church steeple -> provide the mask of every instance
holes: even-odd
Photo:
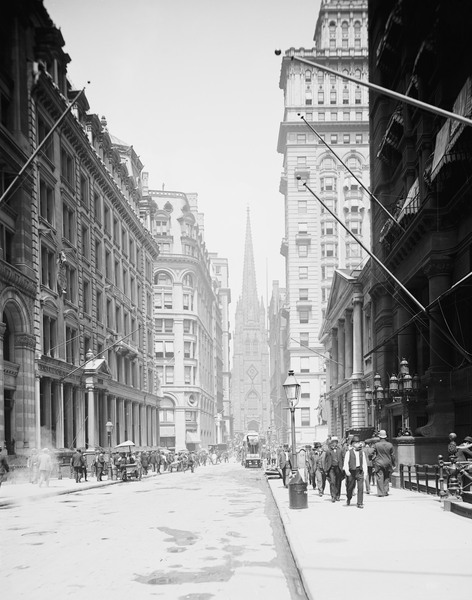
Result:
[[[242,301],[244,309],[244,315],[247,320],[257,320],[259,317],[259,304],[257,290],[255,267],[250,217],[249,207],[247,210],[247,217],[245,247],[243,275]]]

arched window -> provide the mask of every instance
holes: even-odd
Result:
[[[172,286],[172,279],[169,274],[161,271],[162,272],[157,272],[154,276],[154,285],[165,286]]]
[[[306,69],[308,70],[305,71],[305,80],[306,82],[310,82],[312,77],[311,70]]]
[[[347,162],[347,166],[352,170],[361,170],[361,164],[359,159],[354,156],[352,156],[348,158]]]
[[[165,397],[160,401],[160,413],[159,415],[160,419],[160,423],[174,423],[175,417],[175,404],[171,398]]]
[[[183,285],[187,287],[193,288],[193,278],[191,274],[186,274],[183,279]]]
[[[336,23],[332,21],[329,25],[329,48],[333,50],[336,46]]]
[[[321,170],[331,170],[335,168],[335,164],[333,159],[328,157],[327,157],[323,159],[320,166],[321,168]]]
[[[360,21],[355,21],[354,26],[354,47],[356,48],[360,48],[361,46],[361,25]]]

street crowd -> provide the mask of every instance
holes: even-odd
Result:
[[[163,448],[155,450],[127,452],[115,451],[109,454],[99,448],[96,452],[86,451],[80,448],[76,448],[70,457],[69,463],[70,469],[70,477],[75,479],[76,483],[87,482],[89,477],[95,477],[97,481],[102,481],[104,475],[113,478],[122,478],[131,465],[133,474],[139,479],[151,472],[159,474],[165,472],[188,471],[194,472],[196,466],[205,466],[229,461],[228,452],[211,452],[205,449],[197,451],[190,451],[182,450],[177,452]],[[33,448],[28,457],[26,464],[26,470],[27,478],[30,483],[48,487],[52,475],[56,473],[61,479],[62,471],[54,452],[45,447],[40,451]],[[2,453],[0,457],[0,485],[12,473],[6,456]],[[19,479],[15,477],[11,481]]]
[[[357,508],[364,508],[364,489],[367,494],[371,493],[371,486],[376,485],[377,489],[377,496],[382,497],[388,496],[391,476],[396,464],[394,449],[392,443],[388,441],[385,430],[381,430],[372,437],[362,442],[357,435],[349,435],[341,441],[337,436],[329,436],[325,442],[314,442],[313,446],[309,445],[297,452],[297,469],[303,480],[315,490],[322,497],[328,484],[332,503],[340,501],[342,484],[345,483],[346,503],[349,506],[357,488]],[[279,449],[277,457],[277,468],[281,476],[284,486],[288,487],[289,478],[292,471],[292,456],[288,443]]]

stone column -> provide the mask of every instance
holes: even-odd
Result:
[[[56,448],[64,448],[64,385],[62,381],[58,383],[57,395],[56,428]]]
[[[35,378],[35,445],[38,450],[42,449],[41,448],[41,425],[40,392],[40,384],[41,378],[38,373]]]
[[[331,328],[331,334],[332,342],[331,355],[330,368],[332,385],[333,387],[337,386],[338,382],[338,361],[339,357],[338,348],[338,332],[337,328]]]
[[[96,445],[96,430],[95,407],[95,391],[92,383],[87,384],[87,396],[88,418],[87,426],[88,444],[88,448],[94,448]]]
[[[356,291],[353,298],[353,369],[352,378],[361,378],[363,373],[362,336],[362,313],[363,297],[361,291]]]
[[[429,321],[430,365],[426,375],[426,383],[428,387],[427,411],[429,418],[428,423],[424,426],[419,428],[419,432],[426,437],[447,436],[449,432],[453,431],[455,419],[454,403],[451,399],[451,389],[449,383],[450,366],[448,362],[453,351],[451,344],[440,331],[442,325],[442,330],[447,331],[447,327],[444,323],[440,307],[437,303],[430,309],[430,314],[434,319]],[[452,267],[451,262],[446,255],[443,259],[431,260],[424,270],[429,280],[429,304],[435,300],[450,287],[450,275]]]
[[[122,398],[117,398],[117,425],[115,428],[116,432],[116,436],[115,440],[117,444],[118,444],[126,440],[126,413],[125,400]]]
[[[114,427],[111,436],[111,442],[112,448],[117,444],[117,440],[119,433],[119,429],[117,407],[117,400],[116,396],[110,396],[110,411],[109,418]]]
[[[76,441],[75,443],[77,447],[85,447],[86,433],[85,409],[86,395],[86,390],[79,388],[76,394],[75,418],[76,422]]]
[[[345,311],[345,379],[350,379],[352,375],[353,369],[353,331],[352,314],[352,310],[349,309]]]
[[[345,373],[345,326],[344,319],[339,319],[338,322],[338,382],[339,384],[344,381]]]
[[[430,332],[430,370],[435,371],[448,371],[449,367],[447,363],[451,349],[450,344],[440,331],[441,326],[447,330],[440,308],[437,303],[430,309],[430,313],[434,320],[429,322]],[[429,304],[437,299],[443,292],[447,291],[450,287],[452,263],[445,258],[444,260],[431,260],[425,271],[429,281]]]

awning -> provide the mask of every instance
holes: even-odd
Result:
[[[419,178],[417,178],[413,184],[407,194],[407,196],[400,212],[396,221],[400,222],[402,218],[406,215],[413,214],[417,213],[419,209]]]
[[[187,431],[186,434],[186,443],[198,444],[202,443],[197,432]]]
[[[431,169],[431,182],[436,177],[440,170],[444,165],[452,162],[469,161],[471,157],[469,150],[460,148],[460,144],[457,143],[466,125],[455,120],[448,119],[437,134],[433,161]],[[469,77],[462,88],[454,103],[453,113],[468,117],[472,116],[472,78]]]
[[[431,168],[431,180],[434,180],[440,169],[442,165],[442,160],[445,155],[449,143],[450,129],[450,123],[449,119],[448,119],[436,136],[436,140],[433,160]]]

